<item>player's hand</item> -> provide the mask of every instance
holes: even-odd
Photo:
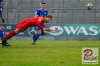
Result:
[[[46,31],[49,29],[45,28],[42,30]]]
[[[52,29],[48,29],[48,32],[52,32]]]
[[[2,20],[3,24],[5,21],[3,18]]]

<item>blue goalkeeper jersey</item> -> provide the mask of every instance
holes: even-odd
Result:
[[[46,9],[45,8],[43,12],[40,7],[39,10],[38,8],[35,14],[36,15],[45,17],[48,13],[48,10]]]
[[[0,1],[0,16],[1,18],[1,13],[3,5]]]

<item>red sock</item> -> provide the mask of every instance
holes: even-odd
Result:
[[[9,39],[15,35],[16,35],[15,31],[11,31],[8,35],[3,38],[4,40],[8,40]]]

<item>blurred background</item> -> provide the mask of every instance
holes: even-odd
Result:
[[[33,18],[37,9],[40,8],[40,3],[42,2],[46,2],[46,8],[47,8],[49,13],[47,14],[51,14],[53,15],[53,19],[52,20],[49,24],[100,24],[100,0],[3,0],[4,6],[3,16],[5,20],[5,24],[17,24],[23,20],[27,18]],[[60,40],[58,39],[63,40],[99,40],[100,38],[98,37],[43,37],[41,38],[40,36],[40,39],[46,39],[44,40],[49,39],[50,41],[50,38],[54,40]],[[88,10],[86,9],[86,5],[87,3],[91,3],[93,4],[93,8],[92,10]],[[32,38],[33,37],[29,38],[32,39]]]

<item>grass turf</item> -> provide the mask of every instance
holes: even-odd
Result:
[[[82,61],[81,57],[82,59],[82,48],[93,48],[97,47],[99,50],[100,46],[100,41],[60,41],[62,40],[57,41],[56,39],[56,41],[50,40],[52,41],[48,40],[38,40],[36,43],[36,45],[31,45],[31,42],[33,41],[29,40],[9,40],[8,42],[12,44],[12,46],[10,47],[4,47],[4,49],[0,43],[0,66],[100,66],[100,57],[97,59],[99,59],[98,64],[82,64],[81,59]],[[100,56],[100,50],[98,53],[98,56]]]

